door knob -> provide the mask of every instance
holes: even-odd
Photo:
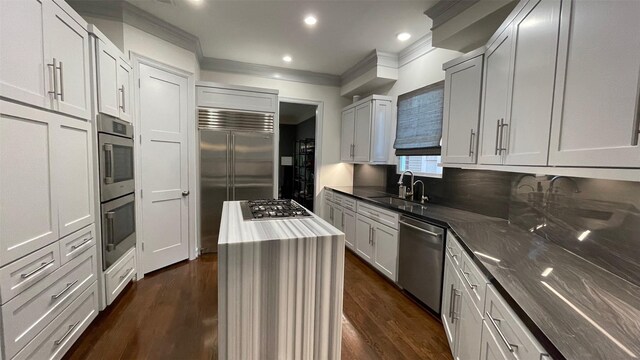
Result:
[[[189,195],[189,191],[188,190],[186,191],[182,191],[182,196],[188,196]]]

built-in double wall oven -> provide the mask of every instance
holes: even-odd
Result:
[[[100,114],[97,121],[99,154],[99,166],[100,186],[103,263],[103,269],[106,270],[131,248],[135,246],[135,234],[134,153],[133,127],[129,123],[107,115]]]

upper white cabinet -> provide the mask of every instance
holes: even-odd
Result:
[[[640,1],[583,1],[567,0],[562,2],[562,13],[557,64],[556,86],[551,133],[549,164],[555,166],[640,167],[640,146],[638,146],[640,95],[639,79],[640,75],[640,25],[638,18],[640,11]]]
[[[96,49],[98,89],[98,108],[99,112],[131,122],[132,118],[131,98],[133,77],[132,74],[132,67],[118,48],[101,34],[92,27],[92,29],[97,36],[96,45]]]
[[[26,0],[24,1],[1,1],[0,6],[0,94],[4,97],[57,111],[80,118],[89,119],[91,109],[89,73],[89,49],[88,34],[85,28],[86,24],[79,16],[72,17],[50,0]]]
[[[341,140],[341,161],[346,162],[380,164],[388,163],[388,152],[390,148],[391,134],[391,97],[373,95],[344,108],[342,113]]]
[[[480,111],[481,88],[482,78],[483,54],[481,53],[460,63],[449,65],[445,64],[445,97],[443,113],[443,132],[442,161],[448,163],[459,163],[464,164],[475,163],[477,158],[478,131]]]

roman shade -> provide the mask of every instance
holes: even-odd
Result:
[[[441,151],[444,92],[444,80],[398,96],[397,107],[397,119],[396,138],[394,143],[395,155],[400,156],[440,155]]]

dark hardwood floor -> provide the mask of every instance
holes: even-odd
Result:
[[[142,280],[129,286],[113,305],[102,312],[66,355],[64,359],[217,359],[217,255],[205,255],[194,261],[180,263],[148,275]],[[345,269],[342,359],[452,359],[443,328],[437,319],[419,307],[353,254],[347,251]]]

